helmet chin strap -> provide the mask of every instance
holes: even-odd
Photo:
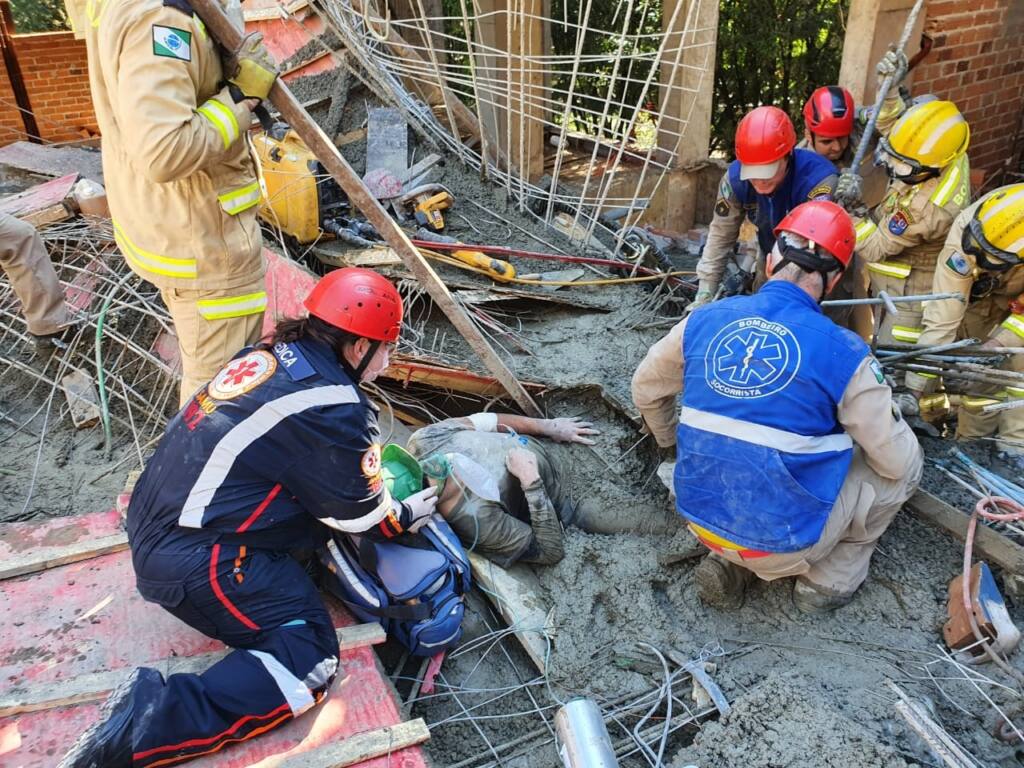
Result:
[[[361,380],[363,374],[375,355],[382,343],[376,340],[369,340],[370,344],[369,348],[360,361],[354,372],[355,382],[357,385]]]

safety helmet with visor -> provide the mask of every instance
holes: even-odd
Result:
[[[940,175],[945,168],[964,153],[969,145],[970,129],[956,105],[948,101],[935,100],[916,104],[908,109],[897,121],[886,136],[880,138],[875,151],[875,164],[885,166],[890,177],[911,184],[919,184]]]
[[[964,229],[961,242],[963,251],[974,256],[979,267],[986,271],[1003,272],[1021,263],[1024,258],[1024,184],[1013,184],[994,191],[985,197],[977,207],[968,225]]]

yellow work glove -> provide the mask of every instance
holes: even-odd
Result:
[[[243,38],[239,48],[225,59],[225,73],[228,74],[227,81],[238,89],[244,98],[266,99],[278,74],[276,63],[263,44],[262,33],[249,33]]]

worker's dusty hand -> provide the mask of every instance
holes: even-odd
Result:
[[[595,445],[594,441],[585,436],[590,435],[599,435],[600,431],[592,428],[593,423],[582,421],[577,417],[548,419],[545,432],[546,435],[557,442],[573,442],[588,445]]]
[[[416,532],[428,523],[435,510],[437,502],[437,486],[432,486],[407,497],[403,502],[409,508],[411,515],[411,521],[407,531]]]
[[[920,414],[919,395],[910,391],[897,393],[893,395],[893,403],[899,410],[902,416],[906,417],[919,416]]]
[[[699,284],[697,293],[694,299],[685,309],[685,315],[689,315],[693,311],[698,308],[712,302],[718,289],[717,284],[702,280]]]
[[[527,449],[521,448],[513,448],[506,456],[506,466],[509,472],[520,481],[521,486],[526,487],[532,485],[540,480],[539,470],[536,455]]]
[[[249,99],[265,99],[269,93],[278,74],[277,64],[263,45],[261,33],[250,33],[243,38],[238,49],[227,56],[224,65],[227,81],[236,87],[243,97]]]
[[[997,339],[995,338],[991,338],[982,343],[979,349],[986,350],[990,350],[999,348],[1004,345]]]
[[[904,51],[897,49],[890,49],[884,55],[876,67],[876,72],[880,84],[887,77],[893,77],[892,83],[895,85],[901,82],[907,71],[908,67],[908,61]]]
[[[846,169],[841,173],[836,187],[835,198],[837,202],[849,211],[855,209],[861,198],[862,190],[862,180],[859,174],[850,169]]]

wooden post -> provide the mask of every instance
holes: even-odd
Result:
[[[493,375],[528,416],[541,416],[540,409],[495,351],[434,271],[376,199],[372,196],[333,143],[312,119],[279,77],[271,89],[269,100],[341,187],[353,204],[393,249]],[[243,36],[226,15],[218,0],[193,0],[192,6],[216,41],[229,50],[236,50]]]
[[[507,168],[514,174],[535,182],[543,174],[544,156],[544,122],[546,111],[540,103],[545,93],[543,67],[537,60],[543,53],[544,25],[539,17],[543,12],[543,0],[478,0],[479,13],[476,24],[479,44],[488,50],[474,57],[480,102],[481,119],[489,139],[500,149],[500,155],[507,159]]]
[[[658,134],[659,148],[675,156],[671,169],[654,196],[643,222],[675,231],[685,231],[694,225],[699,180],[695,172],[685,170],[708,160],[718,21],[718,4],[712,0],[664,0],[662,12],[663,30],[667,36],[660,72],[660,118]],[[681,55],[676,53],[681,45],[683,49]]]
[[[847,21],[839,80],[839,84],[849,90],[858,105],[871,104],[875,99],[877,85],[875,67],[890,45],[896,43],[902,31],[915,0],[851,0],[850,9]],[[928,10],[926,6],[918,18],[906,51],[909,59],[919,50],[919,43]],[[908,86],[912,79],[912,73],[904,81]]]
[[[24,82],[13,41],[13,33],[15,28],[9,0],[0,0],[0,47],[8,77],[22,121],[26,133],[29,141],[37,144],[42,143],[40,133]]]

